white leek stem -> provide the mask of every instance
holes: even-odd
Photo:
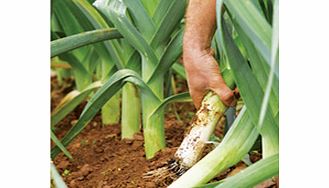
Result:
[[[220,100],[218,96],[213,92],[209,92],[205,97],[202,103],[200,108],[196,114],[196,118],[193,120],[189,134],[185,137],[182,143],[175,154],[175,157],[180,166],[186,169],[186,170],[193,166],[201,157],[204,149],[220,118],[223,117],[226,107]]]

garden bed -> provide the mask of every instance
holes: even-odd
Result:
[[[143,145],[143,137],[142,133],[135,135],[134,140],[125,139],[121,141],[120,125],[102,125],[100,113],[94,118],[77,138],[68,145],[67,149],[73,156],[74,160],[70,161],[63,153],[59,154],[53,161],[59,171],[62,175],[68,187],[118,187],[166,187],[166,183],[172,182],[161,182],[156,183],[151,179],[147,180],[142,177],[144,173],[161,166],[165,165],[167,161],[171,158],[184,137],[184,132],[192,116],[194,108],[191,104],[186,103],[179,105],[178,110],[179,114],[183,120],[178,121],[175,113],[169,113],[166,117],[165,127],[166,131],[167,148],[160,152],[151,160],[146,160]],[[57,125],[55,133],[61,139],[64,135],[77,120],[86,103],[80,105]],[[60,87],[56,79],[52,77],[52,105],[52,110],[72,87],[69,79]]]
[[[149,188],[156,187],[166,187],[173,181],[169,177],[164,181],[158,182],[153,179],[144,179],[142,174],[163,166],[171,159],[184,138],[184,133],[188,128],[195,110],[191,102],[176,104],[177,114],[170,110],[166,113],[165,124],[167,148],[158,153],[154,158],[146,161],[143,144],[143,137],[142,133],[136,134],[133,140],[125,139],[121,141],[120,124],[103,126],[99,113],[78,136],[68,146],[67,148],[75,160],[71,161],[61,152],[53,161],[69,188],[75,188],[126,188],[145,187]],[[57,125],[55,132],[61,139],[65,134],[77,120],[87,102],[80,105]],[[53,77],[52,82],[52,109],[56,106],[69,90],[72,86],[70,79],[61,86],[58,86],[57,80]],[[241,163],[233,167],[218,175],[214,180],[219,180],[224,178],[231,174],[236,173],[236,169],[245,168]],[[223,131],[219,126],[214,133],[218,136],[222,136]],[[254,162],[260,159],[261,156],[253,155],[251,160]],[[275,185],[271,185],[262,187],[275,187]],[[181,120],[178,120],[178,115]]]
[[[176,123],[168,118],[166,122],[166,133],[168,148],[161,152],[152,160],[146,160],[143,145],[143,136],[140,134],[135,135],[135,140],[121,140],[120,133],[120,125],[115,125],[105,126],[101,125],[101,121],[100,116],[97,116],[75,140],[67,147],[75,161],[71,161],[61,153],[55,158],[54,162],[60,172],[65,174],[64,179],[70,187],[157,187],[165,187],[162,185],[157,185],[151,180],[148,181],[142,178],[143,174],[151,169],[162,165],[173,156],[175,149],[183,139],[184,125]]]

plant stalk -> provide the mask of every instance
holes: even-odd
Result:
[[[102,120],[103,125],[111,125],[118,124],[120,120],[120,92],[117,92],[102,108],[101,112]]]
[[[121,135],[122,139],[125,138],[132,139],[135,133],[139,132],[140,130],[141,116],[140,118],[141,112],[141,107],[139,95],[137,88],[132,84],[130,83],[126,83],[123,88],[122,91],[122,111],[121,118],[122,116],[121,125]]]
[[[155,156],[156,153],[165,147],[164,123],[164,110],[160,110],[156,115],[149,117],[148,115],[152,113],[153,111],[160,103],[156,103],[150,104],[153,102],[151,101],[147,101],[147,97],[146,99],[142,94],[142,100],[143,114],[144,112],[143,119],[143,126],[144,140],[144,144],[146,156],[147,159],[150,159]]]
[[[227,107],[220,101],[219,97],[212,91],[207,94],[203,100],[200,108],[197,112],[191,126],[191,130],[190,130],[188,135],[186,136],[175,154],[175,157],[180,165],[180,167],[186,170],[192,167],[202,156],[203,151],[206,145],[206,143],[209,139],[215,128],[220,118],[222,118]]]
[[[203,151],[206,146],[206,142],[208,141],[216,126],[219,120],[223,117],[225,112],[227,108],[221,101],[218,95],[212,91],[209,91],[203,100],[200,108],[197,112],[191,126],[191,129],[176,152],[175,155],[176,162],[178,163],[183,172],[187,170],[192,167],[195,163],[199,161],[202,156]],[[227,64],[221,64],[222,75],[226,83],[230,88],[234,88],[234,80],[233,80],[229,69],[227,69]]]
[[[170,185],[169,188],[193,187],[201,185],[206,183],[217,175],[224,170],[235,164],[241,160],[248,152],[253,145],[259,134],[256,128],[252,122],[250,117],[245,108],[244,107],[228,132],[225,136],[222,142],[216,148],[203,158],[185,173]]]
[[[156,115],[150,116],[153,111],[161,104],[161,101],[150,101],[152,100],[142,93],[141,96],[142,100],[143,122],[143,127],[145,148],[146,158],[149,159],[155,156],[155,154],[166,146],[165,140],[164,119],[164,110],[160,110]],[[163,77],[159,77],[151,83],[148,83],[148,85],[152,91],[156,94],[159,99],[162,100],[163,98],[163,92],[164,88],[163,85]],[[145,68],[146,71],[150,67]]]

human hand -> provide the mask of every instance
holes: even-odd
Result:
[[[197,109],[200,107],[202,101],[205,94],[210,90],[214,91],[220,98],[223,103],[227,106],[232,106],[236,104],[236,99],[234,93],[225,83],[220,73],[220,70],[217,62],[213,56],[212,50],[207,50],[202,51],[194,50],[196,51],[187,50],[184,52],[183,57],[184,66],[187,73],[187,79],[190,93],[194,104]]]

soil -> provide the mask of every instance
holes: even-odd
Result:
[[[167,178],[165,181],[157,182],[152,179],[142,178],[146,172],[165,166],[170,159],[172,159],[177,148],[180,144],[184,137],[184,132],[188,127],[195,110],[191,103],[182,103],[176,104],[174,108],[169,108],[166,114],[165,123],[165,128],[167,147],[150,160],[146,160],[143,145],[143,137],[142,133],[136,134],[132,140],[125,139],[121,140],[120,125],[113,125],[103,126],[101,120],[100,114],[97,115],[79,135],[69,144],[67,148],[74,160],[70,160],[61,152],[53,161],[69,188],[141,188],[166,187],[170,184],[172,180]],[[61,139],[77,120],[86,103],[85,102],[80,105],[56,126],[55,133]],[[60,87],[54,77],[51,81],[52,85],[52,104],[51,109],[53,109],[59,102],[72,88],[72,84],[64,84]],[[224,178],[235,172],[235,166],[218,175],[214,180],[216,181]],[[222,128],[217,128],[216,132],[217,136],[221,136],[223,132]],[[243,169],[239,163],[236,167]],[[253,160],[260,160],[254,156]],[[276,187],[272,183],[269,187]]]
[[[156,157],[151,160],[146,160],[143,145],[143,138],[142,134],[136,134],[133,140],[121,140],[120,133],[120,125],[102,126],[100,116],[97,116],[86,128],[68,147],[75,161],[71,161],[62,154],[55,158],[54,162],[60,173],[64,173],[65,169],[67,174],[63,177],[69,187],[89,187],[112,188],[116,187],[120,188],[129,187],[166,187],[166,185],[158,184],[154,183],[152,179],[148,180],[143,178],[143,174],[157,167],[165,165],[168,160],[172,157],[177,147],[183,139],[184,125],[175,123],[176,119],[167,118],[166,123],[166,135],[168,148],[158,153]]]

